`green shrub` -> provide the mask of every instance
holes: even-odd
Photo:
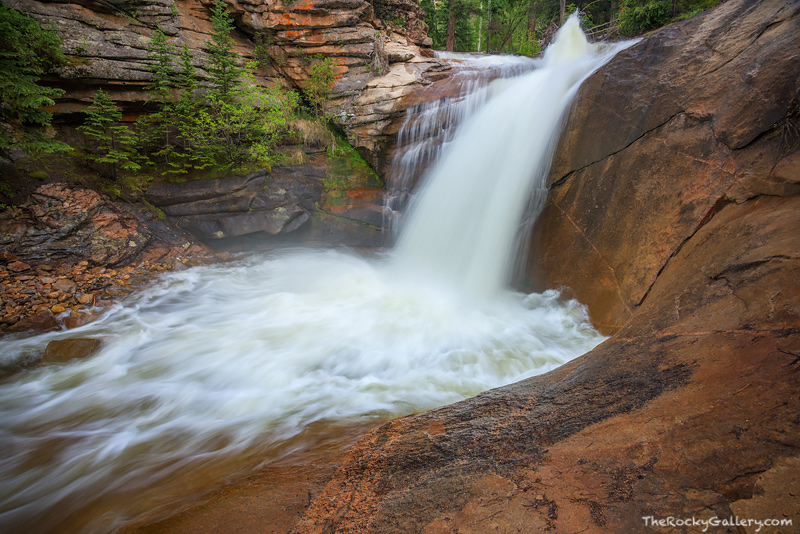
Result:
[[[334,71],[334,58],[330,57],[325,57],[320,54],[315,54],[312,59],[312,63],[310,69],[310,76],[303,82],[302,86],[303,94],[317,117],[322,117],[324,114],[324,106],[330,94],[331,90],[336,78]]]
[[[211,42],[207,43],[207,49],[209,61],[208,72],[210,76],[210,94],[218,100],[228,100],[232,99],[232,94],[241,83],[240,79],[244,73],[244,69],[239,66],[239,55],[234,50],[235,43],[231,35],[234,28],[233,21],[227,11],[227,4],[222,0],[216,0],[213,7],[211,21],[214,32]]]
[[[236,168],[251,163],[270,166],[274,160],[274,150],[286,133],[287,126],[297,107],[297,97],[295,93],[275,87],[258,87],[252,77],[249,83],[242,86],[226,100],[214,94],[208,94],[206,105],[196,109],[192,117],[187,117],[180,123],[181,135],[187,141],[186,156],[194,168],[213,166]]]
[[[110,177],[116,178],[118,168],[129,170],[138,170],[141,166],[135,162],[136,151],[134,147],[137,142],[135,134],[129,130],[127,126],[120,124],[122,116],[109,95],[102,90],[98,90],[94,95],[93,102],[85,112],[86,118],[83,125],[76,128],[84,133],[88,141],[87,160],[100,164],[102,168],[109,171]]]
[[[635,35],[664,25],[670,22],[673,7],[671,0],[622,0],[620,6],[618,24],[619,33],[623,35]]]
[[[0,4],[0,103],[0,155],[8,159],[12,150],[20,150],[27,153],[43,152],[47,153],[69,151],[70,146],[45,136],[45,128],[51,124],[52,114],[41,108],[54,105],[54,99],[62,95],[64,90],[39,85],[40,76],[50,69],[62,64],[66,61],[60,49],[61,41],[53,32],[42,28],[35,19]]]
[[[148,92],[150,104],[155,108],[153,112],[143,115],[138,122],[142,130],[146,132],[142,140],[147,145],[154,147],[153,156],[168,163],[173,150],[172,139],[176,117],[174,90],[177,84],[178,73],[175,66],[176,52],[174,45],[170,42],[162,31],[158,29],[152,34],[151,41],[148,47],[148,58],[151,62],[147,68],[152,76],[150,82],[144,89]]]

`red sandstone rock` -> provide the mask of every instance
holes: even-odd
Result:
[[[18,321],[8,329],[12,332],[23,332],[28,331],[40,333],[59,329],[58,323],[52,311],[48,310],[44,310],[39,312],[32,316]],[[4,322],[11,323],[13,319],[6,321],[4,317]]]
[[[263,43],[268,59],[262,63],[256,74],[258,83],[300,88],[309,75],[317,53],[334,59],[336,77],[329,108],[354,144],[369,152],[371,163],[382,164],[388,159],[382,146],[387,139],[383,129],[402,119],[405,108],[398,106],[395,97],[385,98],[384,108],[391,108],[376,131],[365,136],[363,125],[374,124],[375,119],[361,116],[362,108],[352,106],[353,98],[366,90],[368,82],[384,75],[389,66],[422,60],[431,43],[423,12],[417,0],[311,0],[279,1],[254,0],[246,2],[227,2],[238,30],[233,33],[236,49],[245,61],[255,60],[256,35],[267,36]],[[85,110],[99,85],[124,109],[127,118],[134,119],[148,98],[144,90],[150,78],[147,48],[153,31],[158,27],[172,38],[179,48],[185,44],[190,47],[200,78],[206,78],[207,56],[205,44],[211,37],[211,0],[186,0],[182,2],[133,0],[125,4],[125,13],[137,13],[135,18],[91,0],[78,3],[55,3],[37,0],[12,0],[11,6],[53,26],[63,42],[69,61],[50,81],[62,85],[67,92],[52,109],[57,114],[73,114]],[[443,63],[426,54],[423,62],[435,69]],[[428,82],[421,77],[412,83],[417,87]]]
[[[593,321],[606,332],[616,331],[640,305],[664,267],[690,237],[728,202],[741,202],[758,195],[791,195],[800,191],[797,153],[773,125],[799,122],[792,104],[800,87],[796,66],[800,60],[800,34],[797,30],[797,4],[775,1],[738,3],[732,8],[670,26],[616,57],[582,86],[559,146],[550,179],[551,194],[530,248],[530,272],[539,287],[568,287],[571,294],[589,306]],[[756,98],[758,102],[741,109],[731,101],[748,102]],[[743,83],[741,72],[757,73]],[[735,30],[728,31],[734,17],[737,21]]]

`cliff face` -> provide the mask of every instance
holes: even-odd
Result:
[[[588,304],[594,321],[614,336],[594,350],[552,373],[485,393],[455,405],[388,423],[361,440],[292,532],[632,532],[661,531],[643,519],[689,518],[792,519],[794,526],[772,527],[771,532],[793,533],[800,519],[800,456],[800,403],[798,399],[800,350],[800,146],[798,106],[800,51],[800,2],[731,0],[710,13],[661,30],[618,56],[585,83],[573,108],[552,174],[550,198],[533,240],[531,273],[543,286],[561,286]],[[729,532],[755,532],[759,525],[729,525]],[[680,526],[669,531],[694,532],[704,527]]]
[[[376,168],[383,169],[405,109],[415,103],[408,96],[421,86],[428,85],[450,67],[446,62],[432,59],[422,11],[415,0],[254,0],[227,4],[236,24],[236,46],[244,61],[255,59],[257,42],[262,44],[260,52],[266,59],[257,75],[261,83],[300,87],[317,57],[333,58],[336,77],[327,107],[335,115],[350,139]],[[205,43],[211,36],[211,0],[86,0],[68,3],[31,0],[9,0],[8,5],[31,15],[53,28],[62,39],[69,64],[46,81],[67,90],[52,111],[63,120],[78,119],[69,115],[85,110],[97,88],[103,88],[124,108],[129,117],[139,114],[147,99],[144,89],[149,79],[147,49],[153,31],[158,27],[179,46],[189,45],[202,78],[206,62]]]
[[[530,273],[540,287],[566,287],[589,308],[594,322],[608,333],[619,330],[646,301],[660,276],[696,232],[722,211],[764,197],[790,197],[800,192],[797,167],[800,43],[797,2],[739,2],[720,10],[725,16],[702,17],[668,27],[623,53],[583,86],[560,143],[549,181],[552,191],[531,246]]]

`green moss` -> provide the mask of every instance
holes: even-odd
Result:
[[[49,179],[49,175],[46,172],[42,171],[35,171],[28,173],[28,176],[33,179],[38,180],[45,180]]]
[[[348,189],[374,187],[383,187],[383,182],[372,167],[365,161],[354,147],[342,136],[337,135],[335,144],[326,149],[327,161],[327,177],[323,180],[323,184],[329,193],[329,200],[337,197],[330,192],[343,191]]]
[[[8,183],[0,180],[0,195],[4,196],[5,198],[10,199],[14,197],[16,193],[15,189]]]
[[[85,57],[77,56],[66,56],[65,62],[69,66],[83,66],[90,65],[91,61]]]
[[[122,196],[122,191],[119,185],[115,184],[109,184],[104,188],[106,192],[113,196],[117,198],[121,198]]]
[[[121,187],[129,192],[140,193],[146,191],[148,185],[153,180],[153,176],[145,174],[131,174],[127,175],[121,175],[117,177],[117,182]]]

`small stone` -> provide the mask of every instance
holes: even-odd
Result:
[[[40,282],[43,284],[51,284],[55,283],[56,279],[49,277],[41,276],[43,277],[39,277]]]
[[[64,278],[56,281],[52,286],[54,290],[65,293],[74,293],[77,289],[77,285],[74,281]]]
[[[70,299],[72,295],[68,294],[64,293],[65,294],[61,294],[58,298],[58,302],[62,303]]]
[[[61,292],[55,291],[47,293],[47,297],[51,299],[56,299],[59,297],[60,293]]]
[[[64,327],[68,329],[72,329],[88,324],[92,320],[93,316],[84,312],[77,311],[73,311],[71,314],[63,318]]]
[[[0,262],[7,263],[18,261],[19,259],[18,257],[12,254],[4,252],[0,252]]]
[[[7,266],[7,270],[14,272],[20,272],[25,271],[30,269],[30,265],[21,261],[14,261]]]
[[[36,267],[37,270],[49,272],[53,270],[53,267],[49,265],[45,264],[43,264],[41,265],[36,266]]]
[[[13,325],[20,321],[21,317],[18,315],[6,315],[2,317],[2,322],[6,324]]]
[[[62,313],[66,311],[66,307],[62,304],[56,304],[50,309],[54,315],[55,314]]]
[[[80,304],[87,305],[87,306],[92,305],[94,301],[94,297],[93,295],[88,293],[85,293],[79,296],[78,296],[77,300]]]

